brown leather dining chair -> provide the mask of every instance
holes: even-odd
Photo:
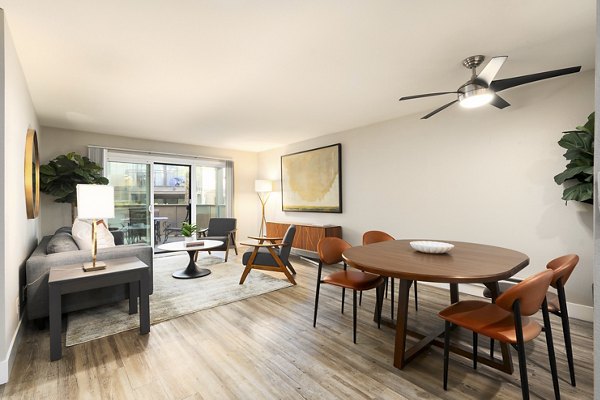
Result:
[[[546,294],[554,275],[552,271],[545,270],[526,279],[511,288],[498,297],[494,303],[478,300],[459,301],[439,312],[439,316],[445,320],[444,353],[444,365],[443,388],[447,391],[449,354],[451,325],[456,325],[471,330],[473,334],[473,368],[477,369],[477,344],[478,334],[482,334],[501,342],[511,344],[518,352],[520,374],[523,399],[529,399],[529,391],[524,343],[534,339],[543,331],[539,323],[529,317],[542,309],[548,354],[556,400],[560,398],[557,372]]]
[[[576,386],[573,356],[569,320],[564,287],[572,272],[579,261],[579,256],[575,254],[569,254],[551,260],[546,266],[547,269],[553,271],[554,275],[550,285],[556,289],[557,293],[549,292],[546,295],[549,312],[561,318],[563,334],[570,376],[571,385]],[[509,289],[512,285],[504,283],[500,283],[500,294]],[[491,292],[487,288],[483,293],[485,297],[492,298]],[[491,354],[493,357],[493,339],[491,342]]]
[[[342,253],[352,245],[337,237],[327,237],[322,239],[318,242],[317,249],[319,257],[313,327],[316,327],[319,296],[321,283],[337,286],[342,288],[342,314],[344,311],[344,301],[345,289],[353,289],[353,342],[356,343],[357,313],[357,291],[369,290],[375,288],[377,292],[376,299],[376,310],[378,317],[378,326],[380,325],[381,315],[381,307],[380,300],[382,294],[384,279],[380,276],[352,268],[348,270],[346,262],[342,259]],[[330,265],[339,263],[343,261],[343,270],[334,272],[322,278],[322,271],[323,265]]]
[[[363,245],[386,241],[392,241],[396,239],[384,231],[372,230],[364,233],[362,239]],[[395,291],[394,286],[394,278],[390,278],[391,294],[391,318],[394,319],[394,295]],[[418,310],[417,281],[413,282],[414,287],[415,309],[417,312]],[[386,298],[387,296],[387,279],[386,281]]]

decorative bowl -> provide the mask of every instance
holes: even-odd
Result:
[[[453,249],[454,245],[449,243],[432,241],[410,241],[410,246],[414,249],[420,252],[434,254],[441,254],[446,253]]]

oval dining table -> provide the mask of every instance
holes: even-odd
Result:
[[[419,354],[433,344],[443,347],[443,341],[438,338],[443,335],[443,327],[440,321],[440,330],[424,334],[410,330],[407,325],[409,308],[409,290],[414,281],[445,283],[450,284],[450,303],[459,301],[458,283],[482,283],[491,290],[493,299],[499,294],[498,281],[509,278],[529,264],[529,256],[517,251],[499,247],[481,244],[443,240],[456,246],[447,253],[441,254],[420,253],[410,246],[411,241],[424,239],[412,239],[381,242],[347,249],[343,253],[344,260],[353,267],[365,271],[400,280],[396,321],[386,321],[396,329],[394,357],[394,366],[401,369]],[[501,344],[502,361],[478,355],[478,362],[509,373],[514,372],[508,344]],[[472,359],[471,352],[457,346],[452,346],[451,351]],[[406,348],[407,333],[416,337],[420,340],[410,348]]]

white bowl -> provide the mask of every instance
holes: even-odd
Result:
[[[427,241],[410,241],[410,246],[414,249],[420,252],[426,253],[437,254],[441,254],[446,253],[453,249],[455,245],[448,243],[443,242]]]

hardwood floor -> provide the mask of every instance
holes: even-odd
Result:
[[[347,293],[345,315],[340,313],[341,289],[322,285],[317,328],[312,327],[316,268],[292,256],[291,260],[298,273],[296,286],[153,325],[149,335],[140,336],[137,331],[131,331],[64,349],[62,360],[49,362],[49,333],[28,325],[8,384],[0,386],[0,397],[8,399],[293,399],[406,399],[429,398],[459,399],[520,398],[521,394],[516,354],[513,350],[515,373],[508,375],[481,365],[473,371],[470,360],[451,354],[448,391],[442,389],[442,350],[434,347],[400,371],[392,366],[394,330],[383,326],[379,331],[373,321],[374,291],[365,292],[358,316],[357,344],[352,344],[352,296]],[[576,389],[568,384],[568,370],[559,319],[551,316],[554,335],[562,399],[593,398],[592,323],[571,320],[577,382]],[[545,342],[542,335],[528,345],[527,354],[531,398],[554,398]],[[448,291],[424,285],[419,285],[419,312],[410,307],[409,326],[425,330],[429,327],[443,325],[436,313],[450,302]],[[461,338],[470,344],[470,334],[453,334],[453,342]],[[488,341],[481,337],[480,352],[488,352]],[[389,299],[386,299],[383,312],[389,314]],[[239,262],[240,257],[230,255],[230,260]]]

